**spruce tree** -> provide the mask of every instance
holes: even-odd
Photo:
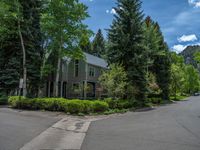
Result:
[[[171,62],[170,58],[169,49],[166,42],[164,41],[164,37],[160,29],[160,27],[158,23],[156,23],[155,26],[155,28],[157,32],[157,38],[160,39],[159,42],[159,49],[158,49],[160,53],[159,55],[156,55],[154,62],[153,68],[156,74],[157,82],[162,91],[161,95],[163,100],[169,100],[170,98],[169,96],[170,92],[169,88],[170,86],[171,70],[170,72],[171,66]]]
[[[22,53],[21,49],[20,42],[17,30],[17,22],[14,18],[12,14],[16,14],[15,13],[14,1],[10,1],[2,0],[0,3],[0,20],[1,18],[0,25],[0,75],[0,89],[1,93],[3,93],[7,95],[9,95],[14,92],[18,87],[20,76],[22,72],[21,62],[22,58]]]
[[[164,44],[165,46],[164,51],[165,49],[165,54],[163,55],[157,55],[157,57],[155,59],[153,67],[154,71],[156,74],[156,76],[157,82],[162,91],[161,96],[163,100],[170,100],[170,89],[169,91],[170,87],[171,70],[171,63],[170,59],[169,52],[168,48],[166,44]]]
[[[143,22],[143,13],[141,9],[141,0],[117,0],[117,7],[115,8],[116,14],[114,17],[113,23],[108,31],[109,48],[108,49],[108,59],[110,63],[117,63],[122,64],[126,72],[127,70],[128,77],[131,83],[137,91],[135,95],[136,99],[141,101],[143,105],[146,95],[147,87],[146,72],[146,50],[143,44],[144,39]]]
[[[156,77],[157,83],[162,91],[161,95],[164,100],[169,100],[169,94],[170,74],[170,67],[169,50],[167,45],[164,40],[164,38],[160,29],[159,24],[155,22],[148,16],[146,18],[144,22],[145,38],[144,43],[147,48],[148,52],[147,50],[148,61],[151,63],[148,63],[147,70],[156,74]]]
[[[105,55],[105,42],[101,29],[99,29],[92,43],[92,54],[98,57],[103,57],[101,56]]]

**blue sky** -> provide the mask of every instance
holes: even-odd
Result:
[[[157,21],[160,25],[166,41],[171,49],[177,52],[181,52],[186,46],[191,45],[196,45],[196,44],[200,45],[200,0],[142,0],[143,3],[142,8],[145,14],[146,15],[150,15],[154,21]],[[103,30],[106,37],[106,33],[105,29],[108,29],[112,22],[113,16],[115,12],[112,8],[116,6],[116,0],[79,0],[87,5],[90,17],[85,22],[93,32],[96,32],[99,28]]]

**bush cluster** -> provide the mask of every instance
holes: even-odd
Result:
[[[110,109],[119,109],[119,110],[132,108],[136,105],[133,103],[132,103],[128,100],[124,100],[120,99],[118,100],[114,100],[110,98],[108,98],[104,100],[109,106]]]
[[[162,103],[162,99],[161,98],[153,97],[151,98],[149,98],[147,99],[148,103],[157,104],[161,104]]]
[[[95,101],[84,100],[80,100],[76,99],[70,100],[62,98],[37,98],[31,99],[22,97],[20,98],[17,96],[12,96],[11,98],[10,96],[8,101],[10,106],[14,108],[22,109],[35,110],[39,110],[56,111],[60,111],[72,114],[77,114],[82,113],[87,114],[91,113],[104,112],[109,109],[109,107],[107,103],[102,101],[95,100]]]

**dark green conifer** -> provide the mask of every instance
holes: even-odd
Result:
[[[108,31],[109,48],[108,49],[108,59],[110,63],[119,63],[123,65],[128,74],[128,77],[130,81],[132,86],[134,86],[134,89],[137,89],[137,93],[135,94],[135,98],[143,103],[146,97],[146,93],[147,89],[146,87],[147,83],[146,76],[146,49],[143,44],[144,39],[143,20],[144,15],[141,9],[141,0],[118,0],[116,9],[115,7],[116,14],[114,17],[113,23]]]

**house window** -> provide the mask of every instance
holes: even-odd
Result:
[[[79,93],[80,91],[80,84],[78,83],[74,83],[73,86],[73,92],[75,93]]]
[[[95,75],[95,68],[93,67],[89,67],[89,75],[90,77],[94,77]]]
[[[77,77],[78,77],[79,73],[79,60],[75,60],[74,65],[74,76]]]

